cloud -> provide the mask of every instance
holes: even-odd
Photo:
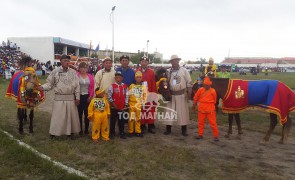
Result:
[[[115,15],[115,50],[136,52],[146,48],[146,41],[149,40],[149,52],[157,50],[164,54],[164,58],[169,58],[171,54],[177,53],[185,59],[193,60],[200,57],[208,58],[212,56],[219,61],[228,56],[230,49],[230,55],[235,56],[295,56],[293,49],[295,38],[294,34],[295,26],[293,22],[295,15],[294,7],[295,2],[291,0],[262,0],[258,1],[250,0],[185,0],[139,0],[116,0],[106,1],[88,0],[80,1],[62,0],[46,0],[42,1],[34,0],[13,0],[1,2],[2,13],[9,16],[0,20],[5,27],[0,29],[0,40],[4,40],[8,37],[19,36],[59,36],[88,44],[91,39],[94,45],[100,42],[101,48],[112,47],[112,25],[110,21],[111,8],[116,4]]]

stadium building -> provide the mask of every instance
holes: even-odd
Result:
[[[39,62],[44,62],[51,61],[52,63],[59,58],[61,54],[66,54],[70,55],[83,57],[87,57],[89,53],[89,49],[90,45],[59,37],[8,37],[10,38],[6,38],[12,43],[16,43],[17,47],[19,47],[22,52],[27,54],[31,56],[32,58],[41,61]]]
[[[278,58],[264,57],[232,57],[230,58],[225,58],[225,60],[221,62],[224,63],[241,64],[270,64],[268,63],[275,64],[295,64],[295,58],[291,57]]]

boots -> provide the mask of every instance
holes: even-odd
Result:
[[[146,128],[145,124],[142,124],[141,127],[141,132],[144,134],[146,130]]]
[[[169,125],[166,125],[166,132],[165,130],[164,135],[168,135],[171,134],[171,127],[173,126]]]
[[[155,131],[153,129],[153,124],[148,124],[148,132],[152,134],[155,134]]]
[[[181,125],[182,133],[183,136],[188,136],[187,131],[187,127],[188,126],[184,125],[182,127]]]

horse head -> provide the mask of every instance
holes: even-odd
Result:
[[[228,88],[229,78],[217,78],[209,76],[211,81],[212,81],[212,85],[211,87],[215,89],[216,92],[219,100],[219,98],[223,99],[226,93]],[[197,80],[194,84],[192,88],[192,98],[194,95],[201,86],[202,88],[202,84],[200,84],[204,78],[206,76],[201,76],[201,81]]]
[[[168,81],[167,79],[163,79],[165,80],[160,81],[158,91],[158,93],[162,95],[165,101],[171,101],[172,97],[170,90],[170,86]]]
[[[22,78],[23,78],[21,87],[22,89],[22,99],[23,103],[27,105],[29,107],[34,107],[40,100],[40,93],[36,88],[37,85],[39,84],[38,77],[35,71],[31,68],[26,68],[24,71]]]
[[[167,70],[163,68],[161,68],[157,70],[156,73],[156,81],[158,81],[162,78],[168,78]]]
[[[37,76],[35,72],[33,71],[25,71],[23,75],[25,82],[25,91],[27,95],[31,95],[33,92],[35,87],[38,80],[37,81]]]
[[[171,101],[172,97],[170,90],[170,85],[168,79],[167,70],[163,68],[159,69],[156,73],[157,89],[158,93],[162,95],[164,100],[167,101]]]
[[[219,98],[223,99],[228,89],[229,79],[230,78],[218,78],[210,77],[211,82],[212,80],[212,86],[210,87],[214,88],[217,94],[218,98]]]

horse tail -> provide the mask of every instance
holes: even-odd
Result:
[[[283,141],[284,143],[287,139],[292,127],[292,120],[290,116],[289,115],[288,113],[287,118],[287,122],[283,124],[283,128],[282,135]]]

